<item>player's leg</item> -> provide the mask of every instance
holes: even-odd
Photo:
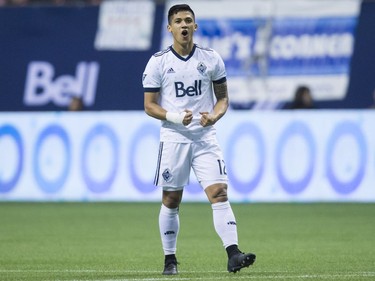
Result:
[[[156,175],[155,180],[155,184],[163,188],[162,203],[159,215],[159,226],[162,244],[165,257],[164,268],[163,274],[168,275],[172,275],[177,274],[177,261],[176,257],[177,241],[179,230],[179,206],[182,198],[183,188],[188,182],[190,170],[190,161],[188,160],[189,152],[189,145],[185,144],[171,143],[165,142],[160,144]]]
[[[162,203],[159,215],[159,227],[163,250],[165,258],[164,259],[164,266],[163,275],[174,275],[178,273],[177,268],[177,260],[176,256],[177,244],[177,239],[179,231],[180,224],[179,219],[179,205],[181,201],[182,197],[182,190],[174,191],[168,191],[164,190],[163,193]]]
[[[224,183],[216,183],[205,187],[205,192],[211,204],[213,213],[213,220],[215,229],[217,233],[221,239],[225,248],[226,248],[232,245],[238,245],[238,240],[236,220],[227,196],[227,185]]]
[[[195,146],[193,166],[194,171],[206,194],[211,204],[213,212],[213,220],[215,229],[219,237],[220,237],[227,252],[228,258],[228,272],[235,272],[252,264],[255,260],[255,255],[251,253],[245,254],[238,249],[238,240],[236,219],[228,199],[227,192],[227,184],[228,180],[221,150],[217,142],[218,141],[210,141],[203,144]]]
[[[256,256],[252,253],[244,253],[239,250],[238,245],[237,223],[232,209],[227,197],[227,185],[222,183],[218,183],[207,186],[205,189],[208,199],[210,200],[213,212],[213,218],[215,230],[221,239],[226,250],[228,258],[228,262],[227,271],[235,273],[244,267],[248,267],[254,263]]]

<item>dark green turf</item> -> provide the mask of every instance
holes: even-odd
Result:
[[[257,261],[253,266],[234,275],[226,272],[226,254],[213,228],[210,204],[182,203],[180,214],[181,228],[178,244],[179,276],[166,277],[161,275],[163,260],[158,228],[158,220],[159,203],[9,203],[1,202],[0,207],[0,280],[175,280],[340,280],[375,280],[375,204],[332,203],[320,204],[232,204],[237,220],[240,243],[242,251],[254,251],[257,255]]]

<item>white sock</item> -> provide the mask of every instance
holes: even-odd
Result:
[[[224,202],[220,202],[212,204],[213,214],[213,220],[215,229],[217,233],[221,239],[225,248],[231,245],[238,245],[238,239],[236,222],[235,217],[230,204],[229,201]]]
[[[172,209],[168,208],[162,204],[159,215],[159,226],[162,243],[164,254],[165,255],[175,254],[176,252],[177,238],[179,230],[179,221],[178,208]]]

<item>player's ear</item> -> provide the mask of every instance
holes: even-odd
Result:
[[[194,31],[196,31],[198,28],[198,24],[195,23],[194,27]]]
[[[170,32],[172,32],[172,29],[170,25],[168,23],[167,28],[167,30]]]

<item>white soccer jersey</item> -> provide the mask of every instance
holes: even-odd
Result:
[[[159,99],[159,105],[166,110],[172,112],[181,112],[187,109],[193,111],[193,121],[187,126],[177,124],[167,121],[162,121],[160,141],[190,142],[198,140],[207,139],[214,136],[216,132],[214,126],[203,127],[199,124],[201,116],[199,112],[212,112],[216,100],[214,96],[212,83],[222,83],[226,81],[226,73],[224,63],[218,53],[213,50],[195,45],[194,46],[189,56],[185,58],[176,53],[172,47],[153,55],[150,59],[145,69],[143,76],[143,86],[145,92],[160,92]]]

